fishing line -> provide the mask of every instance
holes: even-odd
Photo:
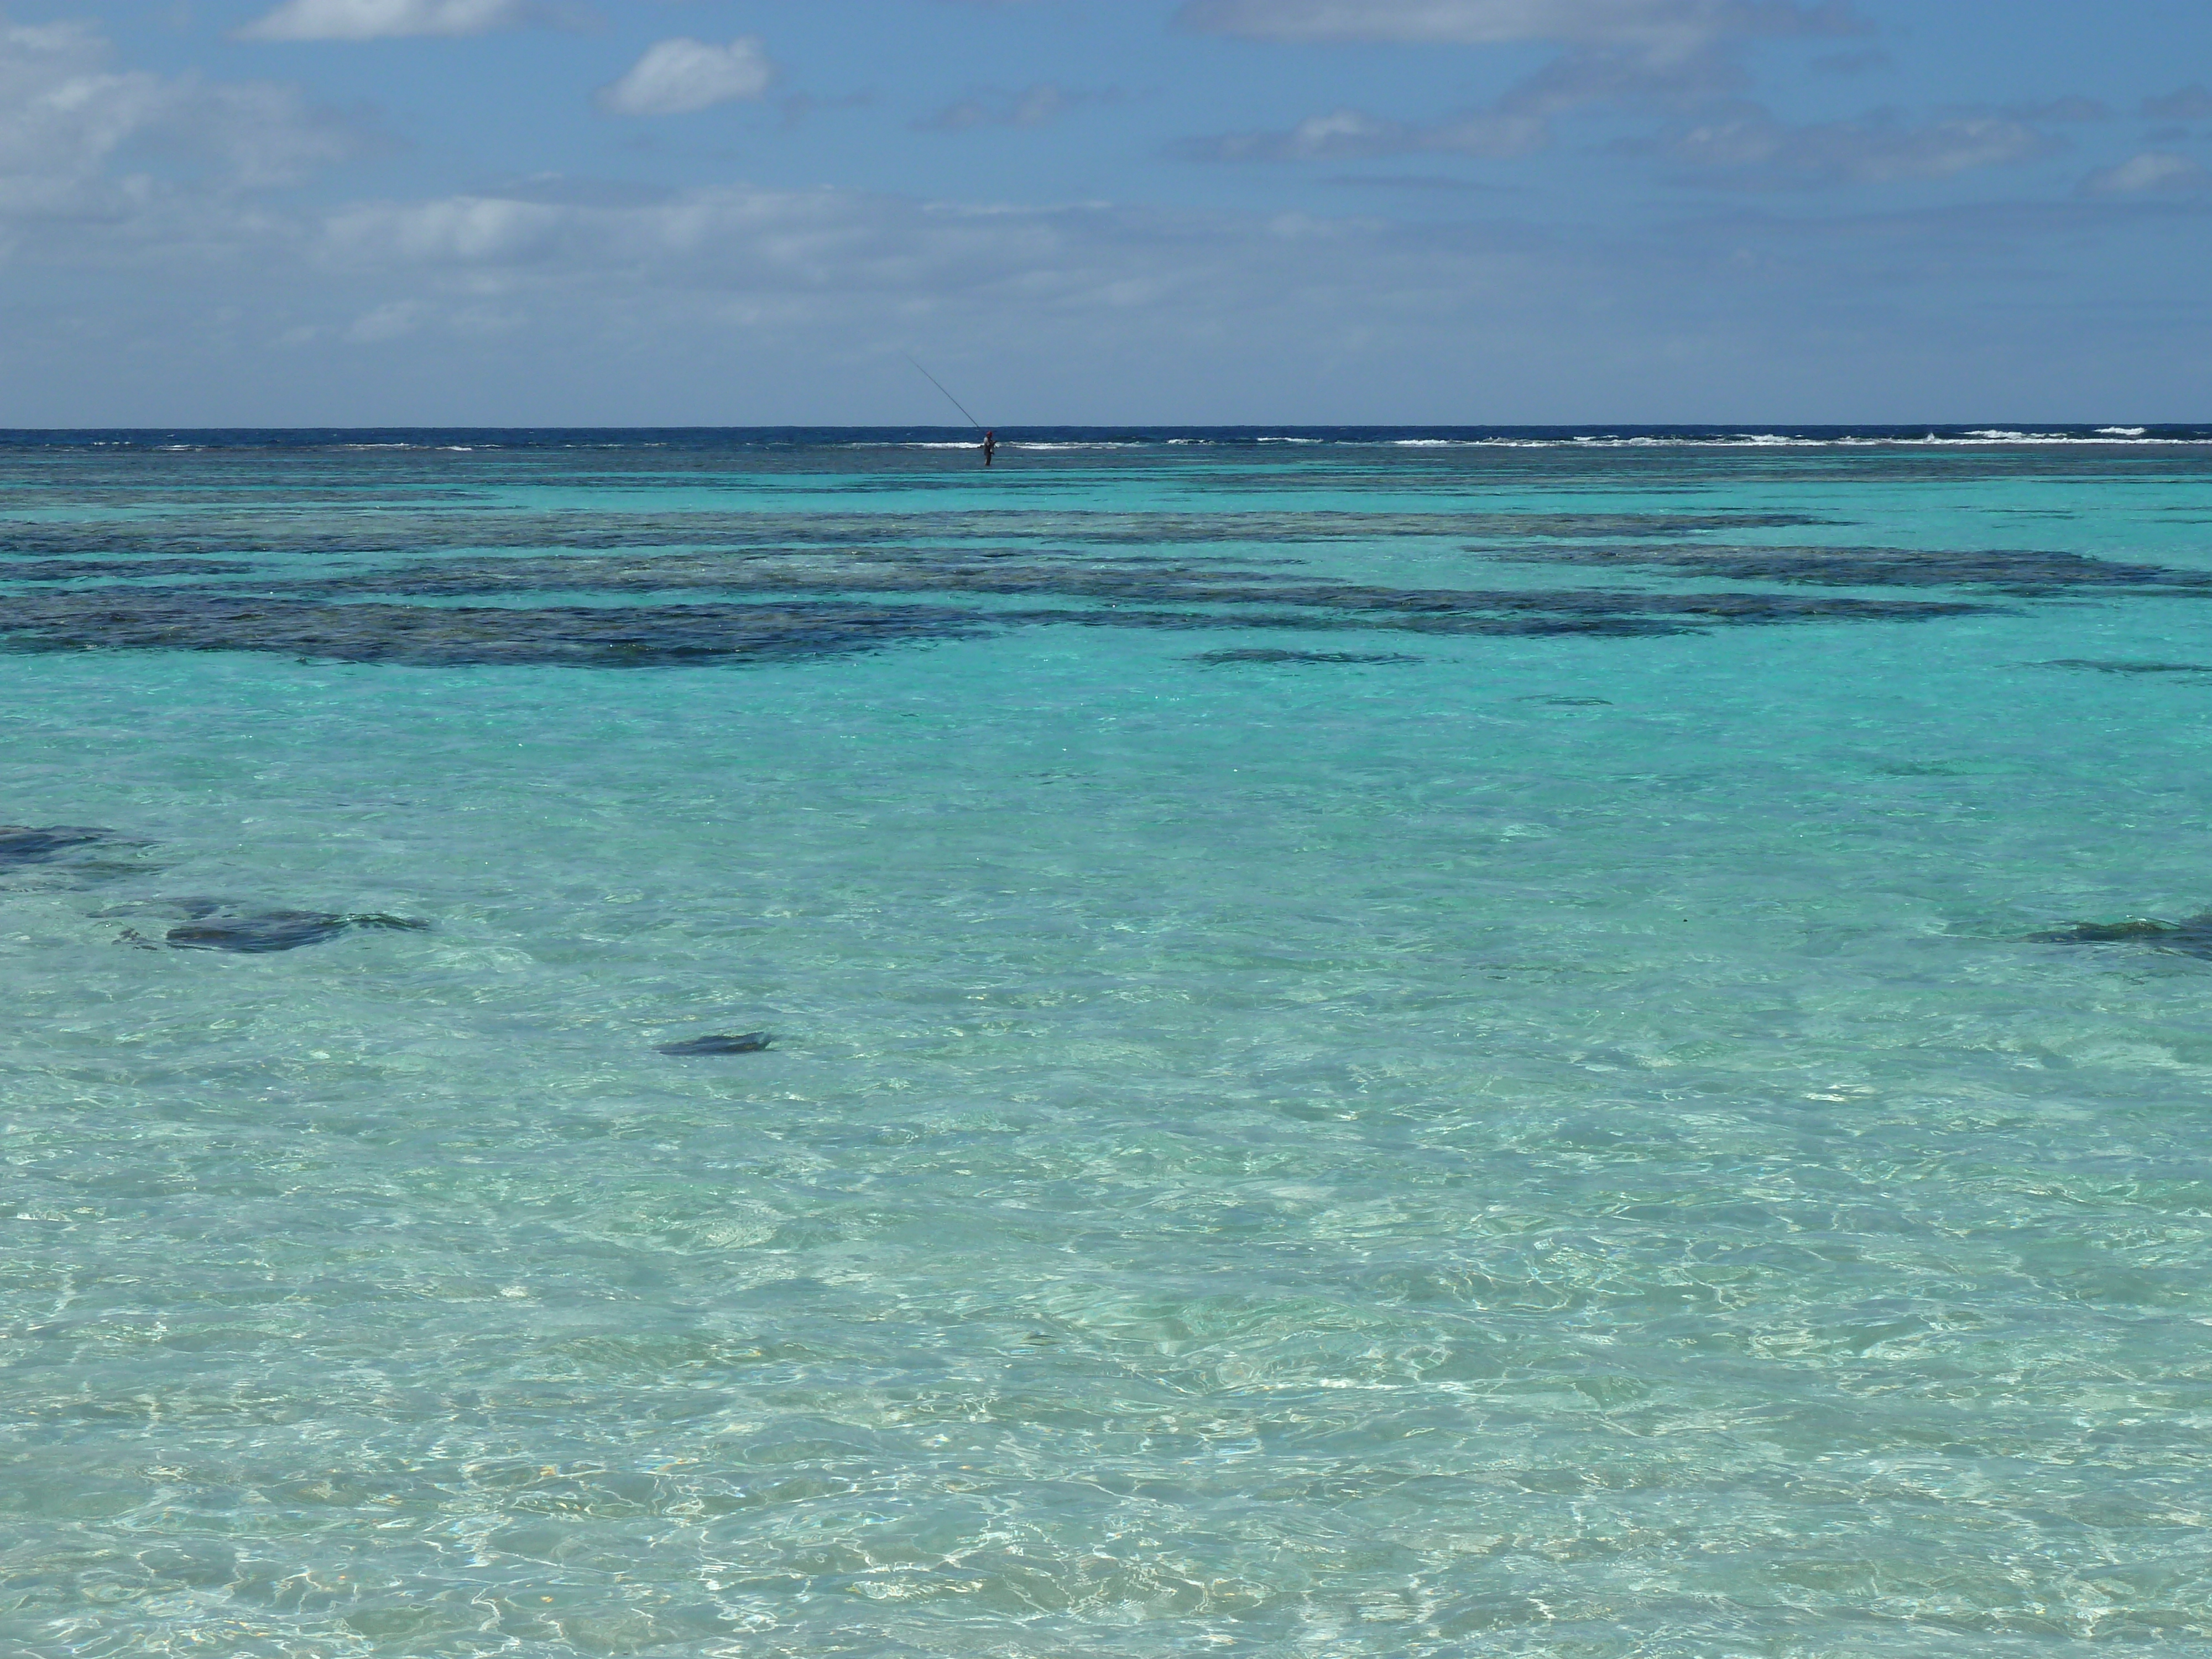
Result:
[[[979,431],[986,429],[939,381],[908,354],[902,353],[908,362],[947,398]]]

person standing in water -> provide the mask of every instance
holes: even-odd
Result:
[[[981,448],[987,468],[992,465],[994,454],[997,447],[994,432],[987,429]]]

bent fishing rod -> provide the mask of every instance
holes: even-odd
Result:
[[[986,429],[938,379],[909,354],[901,354],[927,380],[980,432]]]
[[[908,362],[947,398],[970,424],[984,434],[983,452],[986,467],[991,465],[996,444],[993,432],[982,426],[940,381],[909,354],[902,353]]]

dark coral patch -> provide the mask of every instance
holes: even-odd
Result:
[[[656,1052],[670,1056],[697,1056],[731,1054],[759,1052],[769,1048],[774,1040],[769,1032],[754,1032],[732,1035],[712,1035],[659,1045]]]
[[[113,831],[90,826],[52,826],[42,827],[0,825],[0,868],[47,863],[84,848],[119,840]]]
[[[867,592],[1089,601],[1116,609],[1095,619],[1136,625],[1206,626],[1214,613],[1193,611],[1180,623],[1164,621],[1158,611],[1128,612],[1121,607],[1285,605],[1361,615],[1370,626],[1403,625],[1374,619],[1392,615],[1443,620],[1437,631],[1563,632],[1557,627],[1498,627],[1508,619],[1547,616],[1569,620],[1564,631],[1583,631],[1583,624],[1640,616],[1735,623],[1795,621],[1823,617],[1896,620],[1984,611],[1988,606],[1962,601],[1872,599],[1737,592],[1685,593],[1580,588],[1407,588],[1212,568],[1170,561],[983,561],[945,552],[890,558],[848,551],[807,557],[693,554],[623,560],[567,556],[465,561],[342,579],[298,591],[447,599],[488,592],[567,590],[639,594],[693,588],[775,596]],[[1000,622],[1083,620],[1085,614],[999,610],[987,614]],[[1451,622],[1487,617],[1492,624],[1460,630]]]
[[[1472,547],[1468,550],[1507,562],[1674,572],[1708,580],[1771,581],[1794,585],[1966,588],[2021,598],[2046,597],[2089,588],[2212,594],[2212,573],[2051,551],[2002,550],[1936,550],[1840,546],[1743,547],[1701,543],[1505,549]]]
[[[582,510],[560,513],[420,510],[409,507],[349,516],[350,522],[212,510],[129,522],[21,523],[0,526],[0,557],[90,557],[123,552],[165,556],[255,555],[419,556],[452,549],[718,550],[944,546],[981,538],[1152,548],[1171,544],[1304,544],[1413,538],[1585,539],[1649,538],[1816,525],[1824,521],[1796,514],[1283,512],[1203,513],[997,510],[878,514]]]
[[[2081,945],[2141,944],[2162,951],[2212,959],[2212,913],[2204,913],[2173,924],[2141,918],[2111,923],[2087,923],[2028,935],[2029,942]]]
[[[341,915],[278,909],[215,917],[173,927],[165,935],[166,942],[173,947],[255,954],[281,951],[322,942],[353,928],[424,931],[428,922],[378,914]]]
[[[1988,607],[1965,602],[1729,592],[1680,594],[1585,589],[1400,589],[1349,583],[1258,580],[1211,573],[1052,572],[934,572],[881,585],[956,597],[1059,597],[1088,602],[1081,610],[884,603],[825,595],[863,585],[842,575],[813,579],[825,597],[797,597],[788,576],[777,576],[775,602],[648,605],[463,607],[252,596],[203,588],[65,590],[21,596],[0,612],[0,648],[18,650],[148,649],[271,652],[307,659],[419,665],[503,665],[640,667],[816,658],[928,641],[967,638],[1016,626],[1059,623],[1126,628],[1361,629],[1442,635],[1638,636],[1685,632],[1719,625],[1761,625],[1826,620],[1899,621],[1976,613]]]
[[[1208,665],[1399,665],[1420,663],[1423,659],[1407,653],[1322,652],[1255,647],[1218,650],[1198,654],[1191,660]]]
[[[2176,675],[2187,676],[2212,675],[2212,665],[2138,660],[2057,659],[2044,663],[2040,666],[2127,675]]]
[[[0,581],[56,582],[118,578],[201,577],[210,575],[249,574],[258,568],[252,564],[213,559],[187,558],[181,559],[99,560],[50,559],[0,565]]]
[[[0,613],[0,648],[51,652],[93,648],[270,652],[311,659],[429,665],[557,664],[602,667],[660,666],[720,660],[811,657],[975,633],[981,620],[941,608],[799,602],[782,605],[461,609],[248,598],[205,590],[107,590],[43,593],[20,599]]]
[[[146,915],[181,916],[184,920],[166,932],[163,941],[174,948],[217,951],[241,954],[260,954],[283,951],[326,941],[352,929],[428,931],[428,922],[378,913],[336,914],[283,908],[260,908],[219,899],[190,897],[149,901],[117,906],[97,914],[106,916]]]

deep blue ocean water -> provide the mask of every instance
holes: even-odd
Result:
[[[1591,1659],[2212,1652],[2212,428],[1028,431],[988,471],[956,431],[4,434],[0,447],[0,1652],[70,1656],[1560,1656]],[[663,1054],[701,1036],[760,1035],[749,1052]]]

